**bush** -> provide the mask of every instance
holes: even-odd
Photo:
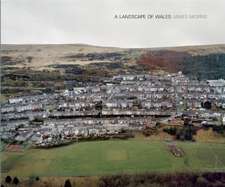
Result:
[[[177,128],[175,127],[172,127],[168,128],[164,128],[163,131],[171,135],[176,135],[177,131]]]

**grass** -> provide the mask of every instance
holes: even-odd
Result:
[[[149,171],[165,172],[184,171],[208,171],[219,170],[225,171],[225,144],[205,143],[196,143],[176,142],[185,152],[185,156],[181,158],[174,157],[167,149],[166,143],[162,141],[153,141],[137,139],[133,139],[129,140],[117,140],[103,141],[83,142],[62,147],[45,150],[43,149],[30,149],[26,150],[22,153],[16,153],[2,152],[2,170],[3,174],[7,174],[26,177],[31,176],[73,176],[100,175],[120,173],[137,173]]]

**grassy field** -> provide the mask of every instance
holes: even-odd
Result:
[[[137,139],[132,139],[130,140],[118,140],[102,141],[84,142],[63,147],[50,149],[46,150],[42,149],[28,149],[21,153],[6,152],[2,152],[1,156],[2,164],[2,173],[3,175],[7,174],[26,177],[33,176],[73,176],[113,174],[118,173],[133,173],[151,171],[163,172],[184,171],[204,171],[208,170],[212,171],[216,170],[225,171],[225,144],[220,144],[177,142],[177,145],[183,149],[185,153],[185,156],[181,158],[176,158],[168,151],[166,143],[162,141],[153,141]]]

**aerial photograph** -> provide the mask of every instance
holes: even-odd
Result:
[[[0,109],[0,187],[225,187],[225,21],[224,0],[103,0],[1,0],[1,14]]]

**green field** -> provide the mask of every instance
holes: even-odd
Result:
[[[151,171],[165,172],[182,171],[191,171],[208,170],[212,171],[216,170],[225,171],[225,144],[194,143],[182,142],[177,142],[177,145],[181,147],[185,152],[185,156],[181,158],[176,158],[168,151],[166,143],[161,141],[156,141],[132,139],[130,140],[115,140],[103,141],[83,142],[62,147],[49,149],[28,149],[21,153],[6,152],[2,152],[1,158],[2,162],[2,173],[7,174],[21,176],[72,176],[95,175],[123,173],[131,173]]]

